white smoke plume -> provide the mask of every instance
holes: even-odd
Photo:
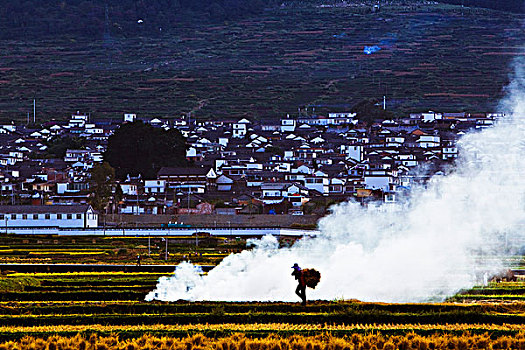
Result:
[[[508,97],[501,106],[508,114],[495,127],[466,135],[459,141],[460,157],[456,166],[445,176],[436,176],[423,188],[414,189],[408,202],[389,205],[363,207],[356,203],[344,203],[333,208],[333,213],[319,222],[320,233],[317,237],[302,239],[290,248],[279,248],[276,238],[266,237],[257,241],[254,249],[230,255],[204,277],[200,275],[200,269],[188,263],[181,264],[172,277],[161,278],[156,288],[145,299],[173,300],[260,301],[300,301],[294,293],[296,282],[291,275],[293,263],[297,262],[302,267],[313,267],[321,272],[321,281],[315,290],[307,289],[307,299],[357,299],[365,301],[408,302],[440,301],[462,289],[481,283],[482,277],[507,267],[502,255],[508,254],[508,247],[522,244],[518,237],[524,237],[525,206],[525,77],[522,62],[517,62],[513,82],[508,88]]]

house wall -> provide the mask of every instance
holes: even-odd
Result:
[[[124,206],[118,209],[121,214],[143,214],[145,213],[145,209],[144,208],[139,206],[137,211],[137,206],[133,205],[128,205],[130,206]]]
[[[130,195],[137,195],[137,185],[131,184],[120,184],[123,194]]]
[[[328,116],[330,118],[351,118],[349,119],[356,117],[357,113],[347,112],[343,112],[339,113],[331,112],[333,113],[329,113]]]
[[[296,120],[292,119],[282,119],[281,122],[281,128],[280,126],[281,132],[294,132],[296,127]]]
[[[165,181],[161,180],[146,180],[145,183],[145,192],[148,193],[164,193],[165,191]]]
[[[384,191],[389,191],[390,184],[391,180],[390,176],[365,176],[364,180],[365,188],[368,189],[380,189]]]
[[[263,197],[280,197],[282,194],[280,190],[264,190],[262,191]]]
[[[363,160],[363,146],[356,146],[350,145],[345,147],[345,153],[348,157],[360,162]]]
[[[328,195],[329,191],[329,182],[328,178],[323,178],[319,177],[317,178],[306,178],[305,181],[305,187],[309,189],[315,190],[323,194],[324,195]]]
[[[85,227],[87,228],[92,227],[98,227],[98,214],[94,212],[88,212],[85,216],[85,223],[86,223]]]
[[[61,214],[62,218],[59,218],[60,214],[35,214],[27,213],[29,214],[0,214],[0,227],[58,227],[70,228],[98,227],[98,215],[94,213],[88,213],[87,218],[85,213]],[[37,215],[37,219],[33,216]]]
[[[246,124],[233,124],[233,137],[237,138],[241,138],[245,137],[247,132],[247,128]]]

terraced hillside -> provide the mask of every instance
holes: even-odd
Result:
[[[231,253],[239,251],[246,246],[246,241],[242,239],[227,239],[212,237],[181,236],[168,238],[168,252],[166,256],[166,242],[163,237],[144,237],[76,236],[27,235],[23,236],[6,235],[0,235],[0,269],[4,271],[10,269],[9,265],[2,264],[102,264],[133,265],[137,264],[137,255],[141,255],[141,265],[152,265],[164,264],[173,265],[185,261],[191,261],[198,264],[214,266]]]
[[[312,105],[318,111],[326,107],[346,109],[365,98],[380,98],[386,94],[388,108],[403,112],[424,109],[486,111],[494,109],[508,80],[511,59],[521,54],[525,35],[521,25],[524,16],[489,10],[457,7],[449,5],[385,6],[376,14],[357,6],[339,7],[295,6],[271,7],[261,15],[250,19],[213,24],[197,23],[193,26],[182,26],[171,33],[153,37],[116,37],[111,41],[95,41],[72,37],[60,37],[44,40],[4,40],[0,42],[0,118],[25,120],[27,112],[32,111],[32,99],[37,98],[37,120],[41,121],[64,117],[77,110],[91,112],[94,117],[104,116],[120,118],[123,112],[135,112],[142,116],[178,116],[191,111],[195,118],[274,117],[296,112],[299,106]],[[382,50],[369,55],[363,52],[364,46],[378,45]]]
[[[370,349],[372,345],[379,349],[420,349],[513,348],[521,349],[525,344],[525,304],[522,299],[524,283],[520,276],[516,282],[500,282],[466,291],[443,303],[408,304],[367,303],[354,300],[312,301],[305,308],[298,303],[268,302],[237,303],[211,302],[144,302],[145,295],[154,288],[158,279],[163,274],[149,273],[99,272],[85,273],[7,273],[0,276],[0,346],[42,349],[53,348],[58,344],[67,349],[92,347],[110,349],[139,349],[160,348],[164,349],[213,348],[275,349],[276,343],[283,349],[328,349],[342,348]],[[484,295],[483,300],[476,300],[475,295]]]
[[[514,334],[525,329],[522,298],[523,282],[492,284],[488,287],[491,295],[511,299],[511,303],[462,303],[400,304],[366,303],[355,301],[313,301],[304,308],[298,303],[272,303],[170,302],[144,302],[145,295],[152,290],[161,274],[147,273],[115,273],[81,273],[11,274],[3,276],[0,297],[1,335],[21,335],[34,332],[43,332],[46,326],[58,326],[57,330],[49,327],[49,333],[66,335],[99,330],[104,334],[117,331],[137,335],[148,333],[159,335],[172,334],[202,333],[222,336],[241,331],[247,334],[264,335],[277,331],[282,334],[317,334],[328,331],[335,335],[340,335],[378,331],[395,334],[411,331],[422,333],[469,330],[476,333],[492,330],[500,334]],[[20,282],[6,285],[7,280]]]

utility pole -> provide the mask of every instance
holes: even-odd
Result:
[[[33,102],[33,123],[36,123],[36,99],[34,99]]]
[[[166,236],[165,243],[165,261],[169,260],[168,259],[168,236]]]
[[[138,185],[137,183],[136,190],[136,200],[137,214],[135,215],[139,215],[139,198],[138,189]]]
[[[187,205],[188,209],[188,213],[189,215],[190,205],[190,201],[191,191],[191,187],[188,187],[188,201]]]

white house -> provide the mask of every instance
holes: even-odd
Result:
[[[89,228],[98,226],[98,215],[90,205],[39,205],[35,206],[31,205],[4,205],[0,207],[0,223],[5,227],[49,227],[72,228]]]
[[[315,116],[310,116],[306,117],[298,118],[298,123],[303,124],[307,124],[313,126],[321,126],[336,125],[340,125],[354,123],[353,117],[335,117]],[[331,115],[338,115],[336,113]]]
[[[304,183],[305,183],[305,177],[309,175],[307,175],[300,173],[292,173],[290,174],[286,174],[285,176],[285,180],[293,182]]]
[[[357,114],[356,113],[348,112],[332,112],[328,114],[329,119],[330,118],[347,118],[351,119],[355,118]]]
[[[395,186],[396,182],[395,179],[389,170],[379,169],[374,170],[369,170],[365,171],[364,178],[364,184],[366,189],[372,189],[381,190],[385,192],[389,192],[395,190]]]
[[[458,155],[458,151],[457,147],[453,146],[449,146],[447,147],[443,147],[442,152],[442,159],[445,160],[453,159],[457,158]]]
[[[145,180],[144,183],[144,189],[145,193],[164,193],[166,188],[166,181],[164,180]]]
[[[228,145],[229,141],[230,140],[226,137],[219,137],[218,142],[219,145],[226,147]]]
[[[426,122],[430,122],[443,119],[443,115],[441,113],[437,113],[432,111],[428,111],[430,112],[422,113],[421,116],[422,121]]]
[[[295,158],[294,151],[292,150],[286,150],[284,151],[284,155],[283,159],[286,160],[295,160]]]
[[[121,183],[120,186],[123,194],[128,195],[137,195],[138,193],[138,188],[137,184],[131,183]]]
[[[186,158],[192,160],[190,159],[194,159],[199,157],[202,155],[200,155],[195,147],[189,147],[186,151]]]
[[[89,120],[89,116],[88,115],[80,114],[77,111],[77,114],[72,115],[68,125],[69,128],[83,128],[88,121]]]
[[[136,114],[126,113],[125,112],[123,121],[126,122],[130,122],[130,123],[135,121],[136,119]]]
[[[309,141],[315,144],[321,144],[325,142],[325,141],[322,137],[318,136]]]
[[[15,132],[17,128],[16,129],[16,125],[12,124],[4,124],[0,126],[1,128],[6,130],[10,132]]]
[[[163,124],[162,120],[161,120],[158,118],[154,118],[149,121],[150,125],[155,126],[161,126]]]
[[[104,133],[104,129],[100,127],[96,127],[96,125],[94,124],[87,124],[86,123],[84,132],[87,134],[102,134]]]
[[[295,207],[299,207],[305,203],[309,201],[308,194],[308,189],[301,185],[296,183],[262,183],[261,186],[262,195],[261,200],[266,204],[274,204],[280,200],[286,200],[291,203]]]
[[[54,125],[50,127],[50,130],[53,135],[55,135],[61,132],[62,128],[60,125]]]
[[[407,167],[414,167],[418,165],[418,162],[416,156],[413,154],[400,154],[395,157],[396,159],[396,163],[399,164],[403,165]]]
[[[217,189],[219,191],[231,191],[234,180],[229,177],[225,175],[221,175],[216,179]]]
[[[401,136],[387,136],[385,140],[385,147],[401,147],[405,141],[405,138]]]
[[[250,124],[250,120],[249,122],[248,120],[243,118],[236,123],[233,124],[233,135],[231,135],[235,138],[243,138],[246,136],[248,129],[248,124]]]
[[[344,193],[345,187],[345,183],[346,183],[344,179],[332,178],[331,180],[330,178],[329,193],[332,194],[340,194]]]
[[[65,163],[66,162],[75,162],[87,160],[89,159],[89,153],[91,153],[87,150],[72,150],[68,149],[64,158]]]
[[[297,167],[298,168],[293,168],[291,172],[293,173],[308,174],[312,174],[313,172],[313,168],[311,168],[303,164]]]
[[[294,119],[290,119],[288,115],[286,119],[281,119],[280,131],[283,132],[294,132],[296,127],[296,120]]]
[[[439,147],[440,145],[440,138],[439,136],[427,135],[421,135],[417,141],[415,142],[422,148],[426,148]]]
[[[340,148],[340,152],[344,154],[349,158],[353,159],[359,162],[363,161],[363,146],[361,145],[346,145],[342,144]]]
[[[315,190],[319,192],[324,195],[328,195],[329,193],[329,189],[330,181],[328,177],[326,176],[305,176],[305,187],[309,189]]]

